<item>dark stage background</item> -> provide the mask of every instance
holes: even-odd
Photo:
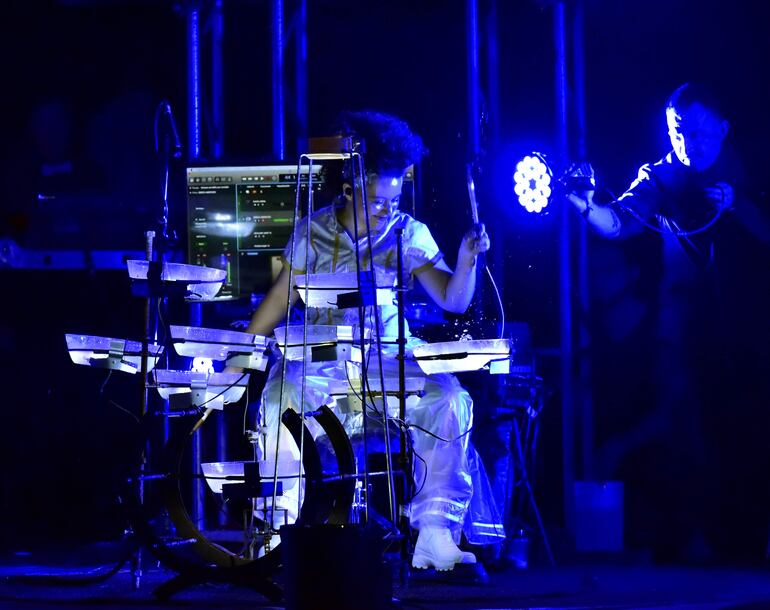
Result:
[[[6,3],[1,28],[4,136],[0,142],[3,233],[28,247],[142,248],[142,231],[157,219],[160,202],[159,173],[152,142],[153,113],[160,99],[168,99],[183,127],[186,101],[185,27],[182,6],[169,2],[71,1]],[[69,363],[63,332],[139,338],[142,305],[130,296],[123,272],[1,270],[3,315],[0,323],[3,381],[0,545],[6,550],[118,537],[123,525],[115,498],[132,439],[130,418],[98,394],[105,374]],[[770,131],[768,68],[770,25],[765,2],[674,0],[585,1],[587,147],[601,184],[620,193],[643,163],[656,160],[668,152],[663,108],[670,91],[686,80],[704,81],[724,97],[733,140],[753,180],[756,196],[766,212]],[[465,3],[454,0],[369,2],[315,0],[309,3],[309,134],[324,135],[340,109],[376,108],[403,116],[423,137],[432,152],[420,169],[421,198],[417,209],[453,265],[460,237],[470,223],[465,184],[467,140],[465,64]],[[551,353],[559,346],[557,214],[530,215],[514,202],[510,176],[517,157],[530,150],[555,152],[554,59],[550,3],[523,0],[498,3],[500,98],[499,131],[488,134],[480,184],[481,214],[501,255],[494,272],[503,289],[507,318],[530,323],[549,395],[542,416],[542,439],[537,478],[541,506],[552,531],[562,528],[559,362]],[[616,441],[638,425],[654,399],[652,320],[659,269],[654,245],[643,239],[630,245],[590,239],[592,361],[597,453],[602,476],[626,480],[627,543],[642,548],[676,535],[666,530],[666,495],[658,481],[673,466],[648,446],[629,448]],[[693,506],[710,505],[705,541],[719,556],[761,559],[767,542],[770,420],[767,387],[768,250],[747,242],[743,306],[734,313],[754,328],[755,342],[731,401],[717,414],[710,441],[712,495],[693,498]],[[225,1],[225,161],[248,164],[271,160],[271,109],[268,2]],[[184,240],[184,162],[173,166],[172,221]],[[68,179],[54,185],[40,176],[41,162],[57,156],[73,163]],[[132,380],[112,378],[108,387],[114,400],[131,410]],[[248,316],[248,303],[230,310],[219,307],[203,321],[224,323]],[[56,210],[35,198],[45,187],[60,193]],[[479,399],[475,413],[479,422],[495,407]],[[287,144],[293,158],[293,121],[289,116]],[[468,380],[480,395],[486,380]]]

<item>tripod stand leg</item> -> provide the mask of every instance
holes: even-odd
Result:
[[[521,476],[521,483],[523,483],[526,490],[529,503],[538,525],[538,529],[551,567],[556,565],[549,540],[534,494],[534,492],[529,481],[526,460],[521,444],[521,436],[518,421],[514,415],[511,433],[514,441],[515,456],[519,463],[519,468]]]
[[[525,483],[531,508],[535,516],[540,534],[548,557],[549,562],[552,567],[556,567],[556,563],[550,544],[549,539],[544,526],[539,509],[535,500],[534,493],[528,480],[525,478]]]

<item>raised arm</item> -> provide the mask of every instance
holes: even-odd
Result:
[[[442,259],[435,265],[426,268],[415,275],[430,296],[440,307],[453,313],[464,313],[469,306],[475,290],[476,276],[476,260],[479,253],[488,251],[491,242],[482,223],[464,235],[458,252],[457,265],[453,273]]]
[[[605,237],[610,238],[615,238],[620,236],[622,225],[621,221],[617,213],[610,206],[599,206],[593,202],[593,197],[594,191],[589,191],[582,193],[571,193],[566,196],[569,200],[588,223],[596,232]]]
[[[636,178],[622,195],[613,202],[606,205],[600,205],[593,202],[594,191],[572,192],[566,196],[590,226],[599,234],[608,238],[626,238],[641,232],[645,223],[656,225],[663,193],[660,186],[666,172],[671,173],[671,158],[672,152],[666,158],[654,164],[646,164],[640,167]],[[633,219],[641,222],[628,222]]]

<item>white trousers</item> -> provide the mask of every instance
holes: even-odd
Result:
[[[414,473],[416,493],[409,508],[410,522],[415,529],[427,525],[448,527],[458,542],[464,525],[470,541],[473,537],[474,525],[480,526],[483,538],[474,541],[481,544],[490,542],[489,531],[496,532],[499,539],[502,535],[499,516],[493,502],[486,477],[477,454],[470,444],[470,431],[473,422],[472,399],[452,374],[442,374],[426,376],[414,362],[406,362],[406,376],[425,378],[424,394],[407,408],[406,418],[414,452]],[[286,409],[302,410],[303,362],[288,360],[281,401],[281,381],[283,362],[279,361],[272,366],[261,398],[260,415],[266,426],[265,458],[272,462],[275,454],[280,416]],[[333,361],[304,364],[304,407],[306,411],[313,411],[324,405],[329,406],[339,418],[351,439],[361,438],[363,429],[363,416],[361,412],[343,414],[330,392],[330,380],[347,381],[345,363]],[[290,523],[296,520],[300,486],[294,485],[286,489],[278,505],[289,513],[283,517],[276,513],[274,520],[281,523],[286,517]],[[280,434],[279,462],[297,461],[300,451],[283,425]],[[469,517],[468,512],[474,492],[475,478],[482,482],[478,487],[485,497],[474,498],[481,520],[477,516]],[[397,360],[383,357],[383,371],[386,379],[397,377]],[[383,427],[374,417],[367,420],[369,440],[374,429],[382,438]],[[379,368],[374,357],[369,363],[369,380],[379,380]],[[322,428],[310,417],[306,422],[315,439],[323,434]],[[399,437],[391,434],[392,447],[396,446]],[[375,406],[381,410],[381,400],[375,400]]]

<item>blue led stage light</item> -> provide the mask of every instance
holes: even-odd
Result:
[[[513,175],[514,191],[520,204],[529,212],[540,213],[548,204],[551,194],[552,172],[541,154],[534,152],[520,160],[517,164]]]

